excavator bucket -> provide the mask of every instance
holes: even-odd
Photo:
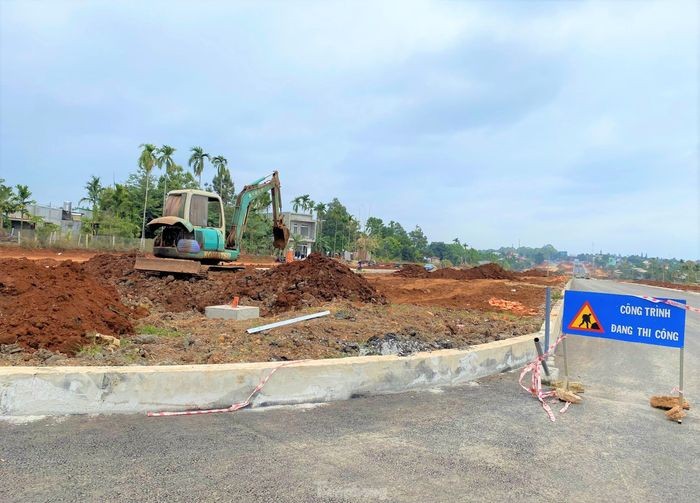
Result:
[[[285,248],[289,239],[289,230],[283,223],[279,222],[273,225],[273,244],[274,248],[281,249]]]

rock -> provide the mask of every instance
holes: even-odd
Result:
[[[668,419],[681,423],[683,418],[687,415],[680,406],[676,405],[665,413]]]
[[[38,350],[34,353],[35,357],[45,362],[55,354],[52,351],[42,348]]]
[[[582,398],[570,391],[566,390],[563,388],[556,388],[555,392],[557,397],[559,400],[576,404],[580,403],[582,400]]]
[[[391,332],[380,336],[372,336],[360,350],[360,355],[389,355],[406,356],[419,351],[423,351],[431,349],[431,345],[422,341],[416,340],[409,335],[399,335]]]
[[[347,343],[342,341],[338,341],[340,348],[343,353],[350,354],[367,354],[365,353],[361,353],[362,348],[359,344],[350,342],[351,343]]]
[[[174,281],[175,279],[176,278],[172,275],[169,275],[164,278],[164,283],[167,284],[168,284]]]
[[[569,391],[577,394],[584,393],[585,389],[583,383],[576,381],[568,381],[568,387]],[[565,384],[563,380],[557,380],[552,383],[552,387],[557,388],[563,388]]]
[[[151,344],[156,343],[158,339],[157,336],[150,334],[141,334],[136,336],[131,339],[134,343],[139,344]]]
[[[101,334],[96,332],[93,336],[96,342],[101,343],[106,343],[108,351],[113,351],[119,348],[121,344],[121,340],[116,337],[108,335]]]
[[[354,321],[355,317],[353,313],[347,310],[345,310],[341,309],[334,314],[335,319],[340,319]]]
[[[55,365],[59,362],[63,361],[65,359],[64,355],[60,354],[54,354],[47,359],[43,362],[47,365]]]
[[[650,399],[650,405],[653,407],[668,410],[680,405],[679,404],[679,398],[676,396],[652,396]],[[683,409],[689,409],[690,405],[688,401],[684,399],[683,402]]]
[[[14,344],[4,344],[0,345],[0,353],[7,354],[13,354],[18,353],[23,351],[23,349],[16,343],[12,343]]]

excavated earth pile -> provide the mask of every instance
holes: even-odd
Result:
[[[422,266],[411,264],[404,265],[402,269],[396,272],[395,274],[402,277],[413,278],[452,279],[462,280],[485,279],[507,279],[512,280],[516,278],[516,275],[504,269],[499,265],[494,263],[490,263],[467,269],[460,269],[450,268],[440,269],[432,273],[425,270]]]
[[[139,254],[135,252],[120,254],[100,254],[92,257],[82,264],[82,269],[86,272],[95,276],[101,279],[114,280],[128,276],[134,272],[134,268],[135,260]]]
[[[547,270],[535,268],[536,269],[530,269],[515,273],[516,276],[521,277],[547,277],[554,276],[549,274]]]
[[[121,302],[119,294],[114,286],[100,281],[77,264],[69,261],[50,266],[28,259],[0,259],[0,344],[7,345],[15,344],[26,349],[49,349],[72,355],[91,341],[88,335],[95,332],[105,335],[117,336],[134,332],[131,320],[147,315],[146,310],[129,308]]]
[[[280,312],[339,299],[368,303],[386,304],[386,299],[369,284],[366,279],[356,274],[352,270],[336,261],[315,253],[301,261],[287,264],[262,272],[248,273],[238,281],[239,295],[243,295],[263,302],[269,312]]]
[[[85,270],[116,285],[126,302],[136,306],[147,300],[147,307],[168,312],[180,312],[195,309],[203,312],[206,306],[228,303],[236,296],[240,297],[242,303],[251,303],[260,307],[263,315],[319,305],[337,299],[380,304],[386,303],[384,296],[380,294],[363,278],[336,261],[314,253],[305,260],[281,265],[266,271],[250,268],[240,272],[210,272],[206,279],[145,274],[133,270],[134,255],[97,255],[83,265]]]

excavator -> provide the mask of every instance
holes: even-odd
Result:
[[[241,241],[252,203],[270,192],[273,211],[273,246],[281,250],[285,248],[289,239],[289,229],[285,226],[281,212],[281,199],[279,175],[275,170],[271,175],[267,175],[244,187],[236,199],[230,230],[225,235],[224,207],[220,196],[215,193],[191,189],[170,191],[167,196],[162,217],[151,220],[147,225],[155,233],[153,257],[138,257],[135,264],[136,270],[187,274],[204,274],[210,269],[239,269],[243,267],[234,265],[241,252]]]

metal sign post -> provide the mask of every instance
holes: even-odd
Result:
[[[678,391],[679,397],[679,406],[683,409],[684,395],[683,387],[684,385],[683,381],[684,365],[684,348],[682,347],[680,348],[679,377],[679,387]]]
[[[550,340],[550,328],[551,306],[551,287],[546,287],[545,312],[545,337],[544,350],[549,352]]]

